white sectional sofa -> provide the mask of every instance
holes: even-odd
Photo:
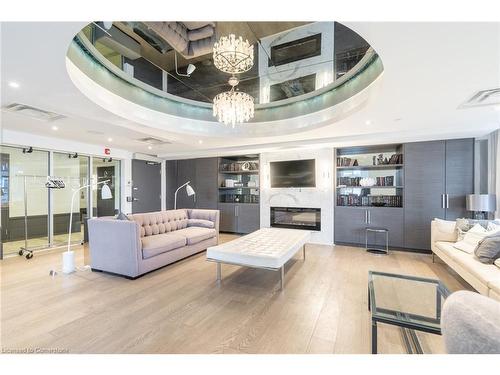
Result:
[[[458,231],[455,226],[455,222],[439,220],[433,220],[431,227],[431,245],[433,256],[436,255],[480,293],[496,300],[500,301],[500,267],[494,264],[484,264],[475,258],[474,254],[469,254],[454,247],[453,244],[457,241]]]

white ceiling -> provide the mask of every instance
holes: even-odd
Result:
[[[394,23],[350,22],[345,24],[366,39],[379,54],[384,65],[384,71],[364,108],[346,118],[317,129],[297,134],[259,138],[244,138],[223,136],[203,137],[178,134],[136,123],[110,113],[87,99],[73,84],[66,71],[65,56],[72,37],[86,24],[82,23],[32,22],[26,23],[14,22],[1,24],[1,106],[16,102],[63,114],[68,117],[52,124],[31,119],[24,116],[2,112],[2,128],[75,140],[92,144],[120,148],[135,152],[152,153],[168,158],[201,156],[228,153],[292,148],[302,145],[341,145],[383,143],[477,136],[482,136],[500,127],[500,112],[492,106],[458,110],[458,106],[479,90],[500,87],[500,23]],[[150,150],[135,140],[150,135],[170,140],[174,143]],[[20,87],[16,89],[7,86],[10,81],[18,82]],[[58,131],[51,130],[52,125],[58,125]],[[112,136],[112,143],[106,140]]]

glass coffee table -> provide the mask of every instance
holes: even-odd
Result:
[[[369,271],[368,290],[368,307],[371,312],[372,330],[372,354],[377,354],[377,324],[381,323],[398,326],[402,331],[403,341],[408,353],[424,353],[414,330],[441,335],[441,310],[444,300],[449,296],[449,291],[441,281],[433,279],[379,272]]]

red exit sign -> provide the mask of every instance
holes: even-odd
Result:
[[[111,152],[110,148],[105,148],[104,151],[105,156],[106,155],[110,155],[111,153]]]

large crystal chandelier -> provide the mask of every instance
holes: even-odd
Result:
[[[247,40],[243,41],[242,37],[236,38],[234,34],[231,34],[227,37],[223,35],[218,42],[214,43],[213,52],[213,57],[214,65],[221,71],[231,74],[236,74],[246,72],[252,68],[254,61],[253,45],[251,45]]]
[[[232,87],[230,91],[220,93],[214,98],[213,109],[213,116],[217,117],[219,122],[230,125],[234,128],[237,123],[245,122],[254,117],[254,101],[253,97],[243,92],[237,91],[236,92],[235,87],[238,83],[237,77],[230,77],[229,83]]]

